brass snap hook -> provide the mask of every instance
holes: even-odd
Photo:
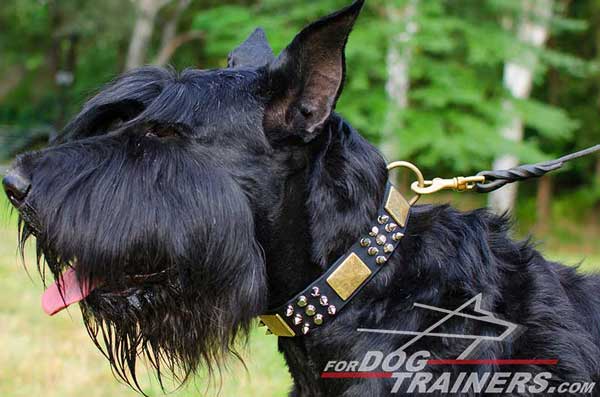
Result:
[[[407,168],[413,172],[416,175],[417,179],[411,186],[414,185],[420,188],[425,188],[426,186],[424,177],[422,173],[417,166],[409,162],[403,161],[396,161],[391,163],[387,167],[388,171],[391,171],[396,168]],[[417,193],[414,197],[409,200],[409,204],[412,206],[420,199],[421,194],[411,187],[413,191]]]
[[[454,190],[460,192],[462,192],[474,189],[477,184],[485,182],[485,176],[471,176],[469,177],[456,177],[448,179],[436,178],[430,181],[429,180],[425,181],[424,186],[422,186],[416,182],[411,184],[411,189],[420,195],[431,194],[444,190]]]

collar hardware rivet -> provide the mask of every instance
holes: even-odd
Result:
[[[389,216],[385,215],[382,215],[378,217],[378,223],[382,225],[385,224],[389,221]]]
[[[307,305],[308,301],[306,297],[307,296],[301,295],[303,296],[300,296],[297,302],[297,305],[300,307],[305,307]]]

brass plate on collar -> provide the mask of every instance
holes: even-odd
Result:
[[[385,206],[385,209],[394,219],[401,227],[405,227],[408,214],[410,209],[410,205],[406,199],[392,186],[390,189]]]
[[[343,300],[347,300],[362,284],[372,273],[369,268],[355,253],[351,253],[330,276],[326,280],[331,287]]]
[[[268,328],[274,335],[284,337],[294,337],[295,333],[289,326],[281,317],[278,313],[274,315],[263,315],[259,316],[260,319]]]

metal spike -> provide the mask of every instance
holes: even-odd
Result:
[[[286,309],[286,314],[285,312],[286,317],[291,317],[294,313],[294,307],[292,305],[288,305]]]
[[[314,318],[313,322],[314,320],[315,325],[321,325],[323,322],[323,318],[322,314],[317,314]]]
[[[379,251],[376,247],[370,247],[367,252],[368,252],[368,255],[373,256],[377,255]]]
[[[384,253],[388,254],[392,252],[393,252],[394,248],[395,247],[391,244],[386,244],[384,247]]]
[[[298,314],[296,314],[293,321],[294,325],[299,325],[303,322],[303,318],[302,315]]]
[[[382,245],[384,245],[386,243],[387,239],[385,235],[378,235],[376,239],[376,243],[381,246]]]
[[[301,295],[303,296],[300,296],[297,302],[297,305],[300,307],[305,307],[307,305],[308,301],[306,297],[307,296]]]
[[[309,333],[310,329],[310,325],[307,323],[305,323],[302,328],[302,333],[305,335]]]
[[[389,216],[385,215],[382,215],[378,217],[378,223],[382,225],[388,222],[389,220]]]
[[[385,230],[389,233],[393,232],[397,229],[398,225],[394,223],[390,223],[385,226]]]
[[[313,288],[312,286],[312,291],[311,296],[316,297],[320,296],[320,290],[318,286],[314,286]]]
[[[387,258],[384,256],[378,256],[376,259],[376,263],[380,265],[381,265],[387,262]]]
[[[329,302],[328,301],[328,297],[324,295],[322,296],[321,296],[320,300],[320,304],[323,306],[328,306]]]
[[[328,308],[328,314],[333,316],[334,315],[335,315],[337,310],[335,306],[334,305],[330,305]]]
[[[259,327],[265,327],[266,325],[263,321],[259,321],[258,326]]]
[[[267,327],[267,331],[266,329],[265,335],[271,335],[274,333],[269,329]]]
[[[361,238],[360,245],[363,247],[367,247],[371,244],[371,240],[368,238],[363,238],[362,240]]]
[[[395,233],[394,233],[393,237],[392,237],[394,241],[399,241],[404,235],[403,233],[399,232]]]
[[[308,316],[312,316],[315,315],[316,311],[316,310],[315,306],[311,305],[308,305],[306,308],[305,312]]]
[[[373,237],[377,236],[377,235],[379,232],[379,228],[377,226],[373,226],[370,232],[369,233],[370,236]]]

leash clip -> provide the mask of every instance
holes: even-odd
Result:
[[[432,194],[444,190],[453,190],[461,192],[472,190],[476,187],[477,184],[485,182],[485,176],[474,176],[464,177],[460,177],[455,177],[450,179],[436,178],[424,181],[424,186],[420,186],[420,184],[416,182],[411,184],[411,188],[416,194],[423,195]]]
[[[388,171],[391,171],[396,168],[406,168],[412,171],[416,175],[417,179],[412,185],[416,186],[420,188],[425,188],[425,182],[424,177],[420,169],[413,164],[409,162],[405,161],[396,161],[391,163],[387,167]],[[408,201],[409,205],[411,206],[416,204],[420,197],[419,192],[415,196]]]

